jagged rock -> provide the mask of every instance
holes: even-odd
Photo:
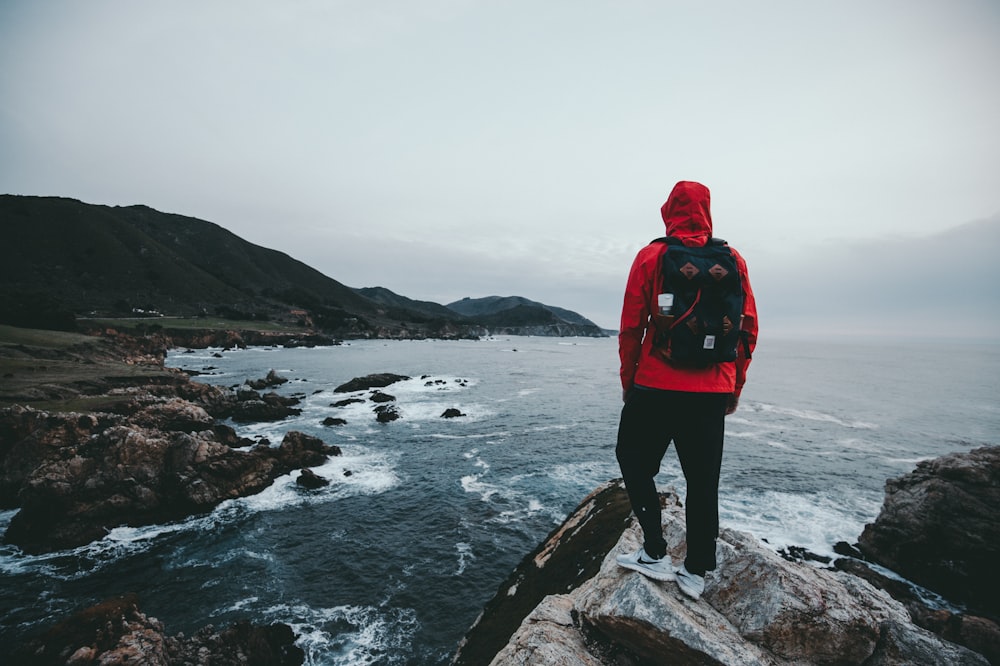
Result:
[[[382,388],[396,382],[411,379],[405,376],[388,373],[377,373],[355,378],[335,388],[335,392],[351,392],[371,389],[372,388]]]
[[[323,477],[316,474],[308,469],[303,469],[296,480],[297,485],[299,485],[309,489],[317,489],[329,485],[330,481]]]
[[[912,584],[898,578],[887,576],[873,569],[865,563],[851,556],[838,559],[834,564],[838,570],[848,572],[865,580],[887,593],[904,606],[915,623],[947,640],[969,648],[987,657],[991,664],[1000,664],[1000,625],[990,619],[964,613],[955,613],[939,608],[932,608],[926,604],[926,591],[917,591]]]
[[[287,398],[271,392],[257,398],[241,399],[232,409],[231,418],[237,423],[274,421],[283,419],[290,415],[300,415],[302,410],[292,406],[301,402],[296,398]],[[246,397],[246,392],[237,394]]]
[[[322,425],[327,426],[335,426],[346,425],[347,421],[342,418],[331,417],[327,417],[322,420]]]
[[[393,396],[377,390],[371,394],[369,399],[373,402],[380,403],[392,402],[397,399]]]
[[[441,414],[441,418],[453,418],[467,416],[456,408],[448,408]]]
[[[786,561],[750,535],[723,528],[718,545],[719,570],[709,574],[704,595],[696,603],[682,594],[674,583],[660,583],[616,565],[615,554],[630,551],[641,545],[641,531],[634,519],[604,559],[597,574],[568,593],[547,600],[522,622],[518,630],[491,663],[496,664],[543,664],[538,650],[557,632],[564,644],[586,646],[577,654],[562,655],[562,663],[670,664],[883,664],[988,664],[983,656],[946,641],[915,625],[902,605],[856,576]],[[672,500],[664,513],[664,529],[670,554],[678,561],[684,553],[683,508]],[[567,638],[566,608],[580,640]]]
[[[304,652],[294,644],[295,634],[289,626],[282,624],[262,626],[244,622],[219,630],[210,625],[198,631],[189,639],[182,635],[166,636],[162,622],[146,615],[139,609],[136,595],[130,594],[123,597],[107,600],[89,608],[77,612],[19,648],[12,656],[12,663],[51,666],[98,664],[109,666],[116,664],[142,664],[146,666],[166,666],[174,664],[211,664],[215,666],[233,666],[251,663],[263,666],[290,666],[304,663]]]
[[[26,476],[17,495],[21,510],[12,518],[3,539],[33,554],[78,546],[103,537],[109,529],[119,525],[134,526],[167,522],[210,510],[224,500],[254,494],[293,469],[321,465],[329,455],[340,455],[340,450],[316,438],[293,431],[286,434],[279,448],[259,444],[248,451],[236,451],[216,440],[213,429],[193,433],[167,432],[127,425],[115,425],[43,461]]]
[[[145,408],[130,418],[131,423],[139,426],[157,428],[161,430],[187,432],[206,430],[212,427],[215,420],[201,407],[181,398],[174,398],[163,402],[157,402]]]
[[[272,368],[268,373],[265,378],[254,380],[247,380],[245,383],[254,389],[259,390],[280,385],[290,381],[286,378],[282,377]]]
[[[352,404],[362,403],[365,402],[363,399],[357,398],[350,398],[335,402],[330,404],[331,407],[343,407]]]
[[[385,423],[397,420],[401,416],[396,406],[389,404],[381,404],[374,409],[376,416],[376,420],[380,423]]]
[[[51,414],[28,407],[14,406],[0,410],[0,508],[14,508],[19,506],[18,494],[32,472],[44,463],[72,457],[77,446],[89,440],[92,435],[121,421],[119,417],[103,414],[62,413]]]
[[[486,664],[502,649],[525,617],[549,595],[567,593],[598,572],[603,559],[617,541],[632,511],[622,481],[618,479],[601,486],[585,498],[569,517],[548,536],[533,552],[526,556],[499,588],[496,594],[486,605],[482,613],[461,641],[453,663],[457,665]],[[554,657],[554,647],[544,650],[544,657]],[[545,664],[550,662],[543,661],[513,662]]]
[[[914,471],[899,478],[887,481],[883,507],[875,522],[866,526],[859,540],[859,547],[866,557],[949,599],[970,605],[970,609],[996,617],[1000,616],[1000,576],[996,563],[1000,561],[1000,524],[996,514],[1000,501],[1000,446],[991,446],[964,453],[954,453],[929,461],[919,462]]]

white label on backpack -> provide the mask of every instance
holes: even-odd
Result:
[[[715,346],[715,335],[706,335],[704,340],[703,349],[709,350],[713,350]]]

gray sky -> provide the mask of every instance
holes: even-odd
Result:
[[[1,0],[0,5],[0,193],[66,196],[107,205],[141,204],[213,221],[252,242],[284,251],[349,286],[383,286],[409,297],[446,303],[464,296],[519,295],[572,309],[609,328],[616,326],[626,273],[638,247],[663,232],[658,209],[676,180],[698,180],[711,187],[716,233],[740,249],[749,262],[765,325],[778,323],[792,309],[801,252],[836,253],[853,244],[932,235],[975,220],[1000,220],[1000,6],[995,0],[892,0],[824,2],[502,1],[328,1],[272,2]]]

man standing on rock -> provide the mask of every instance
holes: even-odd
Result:
[[[698,182],[678,181],[661,210],[667,234],[641,249],[632,264],[625,293],[619,340],[624,405],[619,428],[616,453],[634,514],[643,530],[644,545],[635,552],[617,557],[618,564],[660,581],[676,580],[682,592],[697,600],[704,590],[706,572],[716,569],[716,540],[719,532],[718,489],[724,440],[724,417],[736,410],[758,331],[756,308],[745,261],[733,248],[713,237],[709,189]],[[674,568],[663,535],[660,503],[654,480],[670,441],[674,442],[687,486],[686,507],[687,554],[680,568]]]

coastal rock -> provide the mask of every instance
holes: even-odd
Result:
[[[853,575],[786,561],[747,533],[722,529],[717,552],[720,567],[706,578],[706,591],[698,602],[684,596],[673,582],[661,583],[617,566],[614,555],[636,549],[641,543],[641,530],[633,519],[603,560],[598,573],[581,584],[545,600],[527,615],[507,644],[495,656],[491,664],[549,664],[538,650],[553,639],[575,647],[559,663],[645,664],[650,663],[704,664],[968,664],[987,665],[985,657],[940,638],[913,623],[904,607],[886,594]],[[664,514],[664,531],[669,553],[679,562],[685,550],[683,508],[670,496]]]
[[[376,420],[380,423],[386,423],[394,421],[401,417],[397,407],[395,405],[387,404],[381,404],[374,409],[376,416]]]
[[[297,485],[310,489],[317,489],[323,487],[328,486],[330,482],[329,480],[316,474],[309,469],[303,469],[296,480]]]
[[[349,398],[347,399],[341,400],[330,404],[331,407],[342,407],[354,404],[366,402],[362,399],[358,398]]]
[[[397,382],[410,379],[409,377],[390,373],[377,373],[355,378],[335,388],[334,391],[339,393],[366,390],[373,388],[381,388]]]
[[[602,485],[585,498],[563,523],[551,532],[541,544],[521,562],[502,584],[462,640],[453,661],[457,665],[487,664],[503,648],[524,618],[548,596],[569,592],[597,573],[606,554],[613,548],[629,518],[631,510],[624,486],[620,479]],[[526,641],[537,640],[539,645],[545,644],[551,639],[564,641],[559,645],[550,645],[540,652],[538,661],[512,661],[508,663],[564,664],[590,663],[556,659],[556,651],[571,656],[578,654],[570,648],[579,643],[579,635],[567,628],[563,613],[556,609],[550,614],[540,611],[543,617],[551,615],[558,618],[554,623],[539,624],[540,629],[551,629],[548,636],[536,636]]]
[[[190,433],[160,431],[136,426],[114,425],[42,462],[27,475],[17,494],[20,510],[11,520],[3,540],[34,554],[78,546],[103,537],[111,528],[121,525],[135,526],[167,522],[210,510],[224,500],[254,494],[270,485],[276,478],[299,468],[321,465],[329,455],[340,455],[340,450],[314,437],[295,432],[288,432],[279,448],[259,444],[248,451],[237,451],[216,440],[213,429]]]
[[[296,637],[289,626],[282,624],[263,626],[243,622],[218,630],[210,624],[189,637],[166,635],[163,624],[155,618],[147,616],[139,609],[136,595],[130,594],[123,597],[111,599],[77,612],[19,648],[12,657],[12,662],[45,666],[100,664],[142,664],[148,666],[167,666],[173,664],[211,664],[215,666],[233,666],[251,663],[263,666],[290,666],[303,663],[305,655],[294,643]]]
[[[376,390],[369,397],[370,401],[377,403],[381,403],[392,402],[396,400],[395,396],[390,395],[380,391]]]
[[[268,373],[265,378],[254,380],[247,380],[246,383],[252,388],[258,390],[278,386],[288,382],[288,379],[280,376],[273,368]]]
[[[1000,559],[1000,523],[995,516],[1000,502],[1000,446],[980,448],[966,453],[953,453],[933,460],[920,462],[913,472],[886,482],[884,504],[876,520],[867,526],[859,539],[859,548],[866,557],[951,600],[967,604],[971,609],[993,617],[1000,617],[1000,576],[996,564]]]
[[[281,420],[291,415],[300,415],[302,410],[294,407],[300,401],[296,398],[287,398],[273,392],[257,397],[248,396],[246,391],[237,391],[238,401],[232,408],[230,415],[234,422],[241,423],[274,421]]]
[[[14,406],[0,410],[0,508],[10,509],[19,506],[18,494],[32,472],[44,463],[68,458],[75,454],[75,448],[90,439],[92,435],[103,430],[120,421],[118,417],[106,414],[63,413],[51,414],[28,407]]]
[[[337,426],[346,425],[347,421],[343,418],[331,417],[327,417],[322,420],[322,425],[327,426]]]
[[[453,418],[467,416],[456,408],[448,408],[441,414],[441,418]]]

